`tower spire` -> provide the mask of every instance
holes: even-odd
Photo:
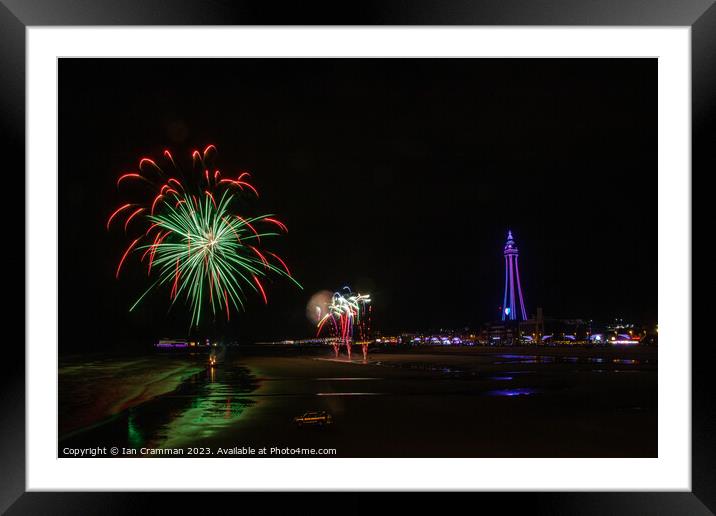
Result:
[[[508,229],[507,240],[504,247],[505,269],[505,288],[503,300],[502,320],[527,320],[520,280],[518,261],[519,252],[513,237],[511,230]],[[519,300],[519,306],[516,304]],[[519,314],[517,310],[519,307]]]

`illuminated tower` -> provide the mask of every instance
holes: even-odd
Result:
[[[502,320],[527,320],[520,280],[518,264],[518,249],[513,238],[511,231],[508,230],[508,234],[506,243],[504,247],[505,269],[505,287],[502,314]],[[515,293],[517,293],[519,300],[519,313],[517,310]]]

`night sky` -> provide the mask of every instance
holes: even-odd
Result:
[[[268,284],[268,307],[259,296],[249,297],[248,310],[219,325],[220,333],[244,342],[312,336],[315,332],[304,311],[312,293],[348,286],[373,294],[374,329],[391,331],[473,327],[499,316],[504,278],[502,251],[508,228],[512,230],[520,251],[521,279],[529,314],[541,305],[546,316],[591,318],[597,321],[618,317],[652,324],[657,318],[657,60],[648,59],[61,59],[59,67],[59,293],[61,350],[106,348],[162,337],[183,337],[188,328],[187,310],[177,305],[168,313],[169,290],[162,290],[133,314],[127,309],[149,284],[136,258],[117,282],[113,273],[128,241],[121,230],[105,231],[106,218],[124,200],[114,181],[122,172],[135,170],[141,156],[159,157],[165,147],[182,157],[213,142],[218,148],[217,166],[224,172],[249,170],[262,197],[251,204],[250,213],[276,213],[289,226],[289,234],[272,242],[304,287],[303,292],[282,278]]]

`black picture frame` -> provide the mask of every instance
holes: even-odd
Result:
[[[448,25],[576,25],[691,26],[692,41],[692,178],[704,176],[716,170],[716,10],[713,0],[623,0],[617,3],[582,0],[552,0],[549,4],[523,0],[411,0],[368,0],[348,5],[325,1],[283,3],[271,1],[202,2],[198,0],[119,0],[0,0],[0,139],[5,170],[25,171],[25,29],[32,26],[53,25]],[[475,497],[469,504],[499,504],[501,509],[555,514],[712,514],[716,509],[716,448],[713,437],[716,426],[716,410],[713,402],[714,380],[710,370],[708,341],[692,345],[692,492],[591,493],[509,493],[455,494],[450,496]],[[9,514],[112,514],[167,510],[166,495],[151,493],[27,493],[25,487],[25,347],[17,339],[3,347],[3,359],[7,365],[0,379],[0,510]],[[347,493],[340,503],[345,507],[369,509],[376,503],[374,494]],[[184,494],[171,495],[187,511],[199,508],[206,510],[205,502]],[[405,512],[415,506],[426,508],[424,496],[418,495],[403,503]],[[24,252],[10,257],[12,270],[25,270]],[[211,505],[219,508],[234,494],[213,494]],[[15,192],[24,192],[24,173],[14,173]],[[241,494],[243,507],[254,505],[255,494]],[[304,494],[288,494],[282,499],[293,504]],[[6,314],[8,321],[17,321],[25,317]],[[24,304],[14,299],[15,310],[24,310]],[[452,500],[451,505],[466,502]]]

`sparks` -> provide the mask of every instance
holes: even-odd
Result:
[[[130,203],[129,203],[120,207],[111,214],[107,222],[107,228],[109,231],[109,227],[112,221],[115,217],[117,215],[124,210],[134,205]]]
[[[142,177],[140,174],[136,173],[127,173],[122,175],[118,178],[116,185],[117,183],[117,187],[123,180],[131,178],[137,178],[141,179]]]
[[[334,341],[334,350],[337,357],[340,345],[345,345],[348,356],[351,359],[351,348],[355,326],[359,326],[359,337],[361,341],[365,341],[366,326],[363,324],[365,307],[371,300],[370,296],[358,293],[353,293],[349,287],[344,287],[342,290],[333,294],[331,303],[328,307],[328,312],[319,321],[317,327],[317,336],[321,333],[326,321],[331,320],[336,334]],[[367,353],[367,347],[364,351],[364,358]]]
[[[221,179],[217,168],[212,176],[205,172],[217,154],[215,145],[207,145],[203,152],[193,151],[190,155],[193,169],[198,171],[199,176],[184,173],[176,167],[180,160],[165,149],[161,165],[148,156],[139,161],[140,171],[150,166],[156,171],[156,180],[135,173],[123,174],[118,182],[139,176],[150,185],[142,200],[123,204],[110,215],[106,229],[122,212],[130,214],[124,220],[124,232],[138,232],[122,256],[116,271],[116,278],[132,253],[137,252],[141,263],[145,264],[148,276],[156,276],[151,285],[129,309],[134,309],[150,291],[166,288],[172,305],[184,299],[191,314],[191,326],[198,325],[207,314],[213,318],[223,313],[229,321],[231,309],[244,309],[247,291],[256,291],[267,305],[268,299],[262,279],[274,275],[286,278],[302,289],[293,277],[287,264],[276,254],[260,247],[262,237],[281,235],[275,231],[258,229],[259,224],[278,227],[284,233],[287,225],[270,215],[251,216],[236,211],[246,207],[245,197],[241,193],[246,187],[258,195],[256,188],[247,182],[248,173],[242,172],[235,181]],[[162,166],[177,173],[169,177]],[[268,257],[275,259],[278,263],[269,261]]]

